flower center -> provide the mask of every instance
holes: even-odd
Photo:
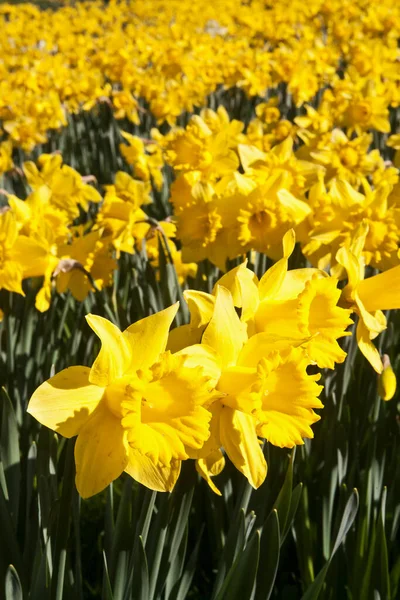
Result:
[[[348,168],[354,167],[358,165],[359,157],[357,152],[354,148],[348,147],[344,147],[340,152],[340,160],[343,165]]]

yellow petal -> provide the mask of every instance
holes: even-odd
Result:
[[[241,319],[246,322],[253,316],[257,308],[259,295],[258,293],[257,278],[253,272],[246,267],[247,261],[231,270],[220,278],[213,291],[213,294],[219,284],[229,290],[232,295],[234,305],[239,308],[242,308]]]
[[[221,442],[228,456],[235,466],[248,480],[251,486],[257,489],[264,482],[267,472],[267,466],[255,429],[255,421],[253,417],[228,407],[224,407],[221,412],[220,421],[220,434]]]
[[[104,388],[91,384],[89,380],[90,368],[83,366],[73,366],[62,371],[39,386],[30,399],[27,411],[42,424],[68,438],[77,435],[81,429],[98,405],[104,393]]]
[[[336,255],[336,259],[339,264],[343,266],[346,270],[348,278],[348,283],[342,292],[344,296],[351,296],[353,292],[357,287],[363,276],[361,272],[362,268],[359,261],[355,255],[347,248],[343,246],[338,251]]]
[[[367,311],[372,312],[379,310],[388,310],[400,308],[400,265],[359,282],[358,289],[358,294]]]
[[[190,324],[186,324],[175,328],[170,331],[167,344],[166,349],[174,353],[179,351],[185,348],[185,347],[200,343],[201,339],[205,326],[198,328],[193,328]]]
[[[90,314],[85,317],[92,330],[97,334],[101,341],[101,349],[91,369],[90,376],[90,382],[103,387],[124,375],[129,367],[131,360],[131,349],[126,338],[119,329],[119,328],[106,319],[97,315]]]
[[[293,347],[297,347],[307,343],[309,338],[302,338],[298,332],[292,330],[292,337],[285,337],[282,335],[263,332],[257,333],[250,338],[243,348],[238,358],[238,365],[245,367],[256,367],[262,357],[265,357],[272,352],[279,351],[288,350]],[[298,333],[298,337],[294,337],[296,333]]]
[[[239,367],[235,366],[226,368],[222,373],[218,383],[217,389],[223,396],[221,400],[224,405],[241,411],[250,414],[255,410],[261,407],[261,402],[262,380],[258,373],[257,369],[253,367]]]
[[[128,458],[124,432],[120,420],[113,415],[104,404],[100,404],[98,408],[91,416],[80,432],[75,447],[76,477],[76,486],[82,498],[87,498],[101,491],[121,475],[128,463]]]
[[[168,339],[169,329],[174,319],[179,307],[179,301],[168,308],[141,320],[128,327],[123,333],[124,340],[130,345],[132,361],[129,368],[136,370],[148,368],[157,361],[161,353],[165,351]]]
[[[280,203],[284,208],[295,224],[301,223],[311,212],[311,208],[303,201],[298,199],[286,189],[280,189],[277,193],[278,198]]]
[[[238,148],[239,157],[244,170],[246,171],[250,166],[259,161],[264,162],[266,158],[266,154],[262,152],[255,146],[240,144],[239,143]]]
[[[194,369],[200,366],[203,370],[203,375],[209,379],[210,383],[210,387],[215,387],[221,375],[221,361],[219,356],[214,349],[204,344],[195,344],[184,348],[175,354],[184,356],[183,366]]]
[[[212,480],[211,477],[217,475],[221,473],[225,465],[225,459],[220,449],[219,449],[207,455],[205,458],[198,459],[196,462],[196,470],[201,476],[208,484],[212,491],[221,497],[221,493]]]
[[[271,267],[266,272],[262,277],[259,284],[259,292],[260,300],[272,299],[279,293],[280,289],[284,282],[288,269],[288,260],[294,249],[295,242],[294,231],[290,230],[284,235],[283,242],[284,256]]]
[[[243,326],[235,310],[230,292],[221,286],[218,286],[216,293],[216,298],[214,310],[212,318],[203,335],[202,343],[212,347],[217,352],[221,358],[221,365],[226,366],[234,364],[247,336],[244,331]]]
[[[383,369],[382,361],[379,353],[377,349],[372,342],[370,338],[370,333],[368,329],[360,317],[357,327],[356,333],[358,346],[361,352],[365,357],[374,369],[378,374],[382,373]]]
[[[215,302],[215,298],[213,295],[203,292],[192,290],[185,290],[184,295],[185,299],[189,307],[190,313],[190,324],[192,328],[197,328],[208,324],[212,318]]]
[[[131,477],[143,485],[152,490],[162,492],[168,492],[172,491],[179,476],[181,468],[181,461],[173,459],[168,467],[160,464],[156,464],[149,458],[136,449],[130,448],[128,455],[128,463],[125,470]]]
[[[296,239],[294,230],[290,228],[285,234],[282,241],[283,245],[283,257],[285,258],[289,258],[293,252],[294,251]]]
[[[310,360],[302,348],[293,348],[288,354],[282,355],[277,353],[260,362],[259,369],[265,371],[264,392],[261,411],[257,413],[258,422],[257,433],[274,445],[281,447],[292,447],[297,444],[303,444],[303,437],[312,438],[313,434],[310,426],[321,418],[313,412],[312,408],[323,408],[322,404],[318,397],[323,388],[316,383],[320,375],[309,375],[306,370]]]

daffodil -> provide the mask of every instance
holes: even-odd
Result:
[[[237,273],[224,275],[223,283],[232,283],[236,301],[226,288],[217,284],[213,295],[190,291],[185,294],[191,313],[191,323],[173,330],[170,335],[169,346],[178,348],[186,343],[197,344],[201,339],[201,346],[213,349],[219,359],[220,374],[216,384],[216,390],[220,397],[210,407],[212,414],[210,439],[197,454],[199,471],[214,490],[215,486],[209,479],[218,456],[214,453],[222,446],[238,470],[244,474],[253,487],[258,488],[266,476],[267,466],[257,437],[265,438],[274,445],[289,447],[303,443],[303,437],[313,437],[311,425],[320,418],[312,409],[323,408],[318,396],[322,388],[315,383],[320,377],[308,375],[306,369],[310,361],[306,352],[295,339],[261,333],[248,337],[246,324],[240,320],[234,306],[239,304],[246,313],[254,308],[254,294],[252,290],[248,293],[240,288],[254,285],[252,278],[247,276],[248,270],[242,270],[238,278]]]
[[[400,266],[394,267],[364,280],[365,266],[362,253],[369,229],[368,223],[363,221],[357,230],[350,246],[344,246],[339,249],[336,256],[338,263],[344,267],[347,273],[348,281],[342,292],[341,304],[349,308],[359,316],[356,330],[358,346],[360,350],[370,363],[377,373],[382,373],[384,367],[378,351],[371,341],[386,329],[386,317],[382,311],[400,308]]]
[[[202,447],[208,438],[211,414],[204,406],[213,400],[213,386],[206,359],[198,352],[193,360],[190,348],[178,354],[165,352],[169,328],[178,308],[177,304],[135,323],[122,332],[105,318],[89,314],[86,319],[101,341],[101,350],[91,368],[82,366],[69,367],[42,384],[34,393],[27,409],[39,422],[66,437],[78,436],[75,447],[76,475],[77,488],[82,497],[86,498],[101,491],[125,471],[141,483],[154,490],[169,491],[173,488],[180,471],[180,463]]]
[[[251,271],[243,264],[221,278],[220,283],[232,290],[235,306],[241,309],[241,318],[247,325],[248,335],[260,334],[266,338],[271,337],[290,348],[292,346],[300,346],[306,350],[310,360],[322,368],[334,368],[335,363],[342,363],[347,355],[340,347],[336,340],[351,333],[346,331],[351,322],[351,310],[338,306],[341,295],[336,279],[327,275],[324,271],[310,268],[288,270],[288,260],[293,251],[295,240],[294,231],[290,230],[283,238],[283,257],[268,270],[259,281]]]
[[[22,287],[22,281],[25,276],[34,276],[42,274],[42,260],[46,253],[42,246],[34,240],[24,235],[19,235],[18,230],[17,222],[14,215],[10,209],[0,211],[0,289],[4,289],[24,295]]]

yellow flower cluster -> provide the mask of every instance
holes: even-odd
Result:
[[[398,107],[399,99],[397,42],[400,32],[400,8],[395,0],[345,2],[338,0],[329,3],[319,0],[304,3],[297,0],[278,2],[228,0],[202,1],[186,4],[178,0],[141,0],[133,2],[113,0],[105,6],[102,2],[84,2],[50,11],[41,11],[33,5],[2,4],[0,8],[0,119],[3,131],[15,145],[29,151],[37,144],[46,141],[48,131],[66,126],[68,114],[90,109],[100,102],[109,102],[117,119],[127,119],[134,124],[139,123],[143,100],[158,123],[166,122],[172,125],[184,111],[192,112],[195,106],[205,106],[207,97],[219,89],[239,88],[249,97],[264,96],[266,91],[284,85],[297,106],[310,102],[319,91],[330,86],[324,94],[326,108],[332,107],[335,122],[359,133],[368,129],[388,131],[388,106]]]
[[[123,332],[101,317],[89,315],[86,320],[102,341],[102,348],[91,369],[83,367],[72,367],[63,371],[39,387],[30,401],[29,410],[39,421],[68,437],[79,435],[76,446],[77,486],[82,496],[87,497],[101,490],[124,470],[150,488],[163,491],[172,489],[180,470],[181,460],[196,458],[199,471],[218,492],[210,477],[222,469],[224,462],[221,447],[255,488],[265,480],[267,466],[257,437],[264,438],[277,446],[288,447],[303,443],[302,437],[312,437],[311,425],[319,419],[312,409],[323,408],[318,396],[322,388],[316,382],[320,376],[307,374],[307,367],[311,362],[334,368],[334,361],[342,362],[345,356],[336,342],[351,321],[350,310],[336,306],[340,295],[336,281],[316,269],[303,272],[287,271],[287,257],[294,248],[294,234],[291,230],[284,239],[285,257],[259,281],[244,263],[226,275],[216,284],[212,295],[190,290],[186,294],[191,313],[191,322],[167,333],[178,308],[176,305],[136,323]],[[295,329],[289,328],[283,332],[272,330],[267,313],[284,299],[300,307]],[[323,301],[332,315],[325,324],[320,308]],[[93,469],[92,459],[102,454],[102,469]],[[296,291],[291,284],[293,276],[298,281]]]
[[[336,340],[346,335],[353,311],[359,314],[357,337],[361,349],[378,370],[380,359],[370,340],[371,331],[375,334],[385,327],[384,316],[377,308],[399,308],[400,267],[363,281],[357,258],[357,248],[363,241],[357,238],[351,252],[343,248],[339,257],[349,274],[349,282],[342,292],[337,288],[338,280],[315,268],[288,270],[288,260],[294,248],[294,231],[290,230],[283,238],[283,257],[259,279],[243,263],[223,276],[210,294],[189,290],[184,293],[191,315],[190,323],[168,331],[178,309],[178,304],[133,324],[123,332],[101,316],[87,315],[87,321],[102,342],[100,353],[91,368],[80,366],[65,369],[41,385],[32,396],[27,410],[42,423],[67,437],[78,436],[75,448],[77,489],[84,498],[101,491],[124,471],[152,490],[169,491],[174,487],[183,459],[196,459],[197,470],[215,492],[220,493],[211,478],[224,468],[226,454],[254,488],[260,487],[266,476],[267,466],[260,444],[263,439],[276,446],[290,448],[313,436],[311,425],[321,418],[313,410],[324,407],[318,397],[322,389],[317,383],[321,375],[310,375],[306,369],[311,365],[332,369],[347,356]],[[386,399],[394,392],[395,380],[385,367],[383,386]],[[385,288],[388,279],[396,284]],[[368,231],[365,224],[360,238]]]
[[[179,280],[182,284],[188,275],[195,276],[196,264],[184,264],[174,242],[176,226],[170,222],[152,224],[147,215],[140,207],[151,202],[149,183],[133,178],[125,172],[117,172],[114,185],[106,186],[104,199],[89,182],[90,177],[81,177],[77,171],[63,163],[61,154],[42,154],[38,160],[39,168],[32,162],[24,163],[23,168],[26,179],[32,191],[24,201],[2,190],[8,198],[8,205],[2,208],[0,214],[0,288],[24,295],[22,284],[23,279],[42,277],[42,285],[36,296],[36,306],[39,311],[47,311],[50,305],[52,288],[63,294],[68,288],[77,300],[83,301],[91,290],[99,290],[112,283],[113,271],[118,267],[114,257],[118,258],[121,251],[132,254],[144,244],[149,259],[156,268],[158,264],[158,239],[168,246],[168,250],[175,264]],[[89,205],[102,202],[94,220],[87,220],[85,224],[75,226],[76,219],[82,214],[88,218]]]

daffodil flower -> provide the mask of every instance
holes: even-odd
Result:
[[[88,315],[86,320],[102,341],[101,349],[92,367],[76,366],[65,369],[41,385],[34,393],[27,409],[39,422],[68,438],[78,435],[75,447],[76,475],[77,490],[85,499],[101,491],[124,471],[141,483],[154,490],[169,491],[173,488],[180,471],[180,463],[202,447],[210,435],[209,426],[211,415],[205,406],[213,400],[213,378],[214,367],[212,353],[195,350],[174,354],[165,351],[169,328],[178,308],[177,304],[135,323],[122,332],[108,320],[96,315]]]
[[[257,489],[264,480],[268,469],[260,445],[260,437],[265,438],[273,444],[282,447],[290,447],[303,443],[303,438],[314,436],[310,426],[320,418],[312,409],[323,408],[318,396],[322,388],[316,382],[320,375],[309,376],[305,368],[311,363],[305,350],[295,346],[297,340],[264,333],[248,336],[246,323],[240,320],[235,308],[238,303],[242,308],[242,313],[247,314],[254,310],[254,274],[241,266],[222,277],[219,283],[232,284],[235,300],[226,288],[218,283],[212,295],[191,291],[185,293],[191,313],[191,323],[173,330],[170,335],[169,345],[176,349],[190,343],[197,344],[201,339],[201,346],[213,349],[219,358],[220,375],[215,388],[220,397],[209,407],[212,413],[211,434],[209,439],[200,451],[196,453],[198,460],[197,469],[215,491],[215,486],[210,478],[221,465],[220,458],[216,451],[222,447],[237,469],[245,475],[251,485]]]
[[[400,308],[400,266],[394,267],[377,275],[364,279],[365,267],[362,254],[369,227],[367,222],[363,221],[359,227],[350,246],[344,246],[337,251],[336,259],[346,270],[348,277],[348,282],[342,292],[341,303],[356,313],[359,317],[356,333],[358,345],[360,350],[378,374],[382,373],[384,367],[379,352],[371,341],[386,329],[386,318],[382,311]]]

